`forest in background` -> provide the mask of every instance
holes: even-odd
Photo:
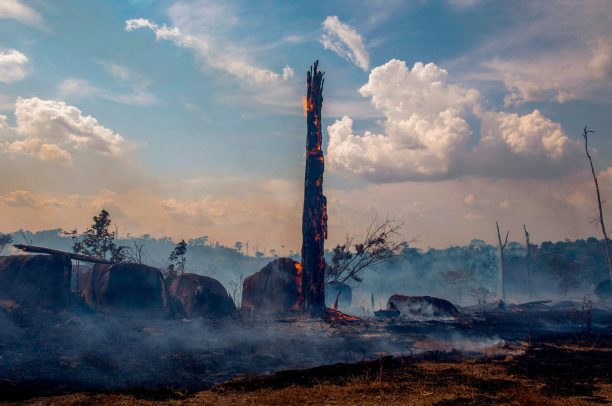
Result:
[[[408,295],[428,295],[447,299],[458,305],[464,306],[476,304],[480,300],[490,301],[500,300],[497,294],[499,275],[499,248],[482,240],[474,239],[467,245],[436,249],[419,250],[405,243],[397,257],[366,271],[362,282],[347,282],[353,289],[353,308],[367,314],[378,308],[384,308],[390,295],[398,293]],[[508,302],[524,302],[532,300],[558,299],[579,300],[586,295],[590,295],[597,284],[607,278],[607,266],[603,251],[603,241],[592,237],[573,241],[545,242],[530,245],[530,278],[528,278],[526,245],[509,241],[504,253],[506,294]],[[241,282],[244,278],[258,271],[275,257],[284,256],[299,260],[299,254],[294,252],[277,252],[272,250],[266,254],[251,248],[248,256],[246,244],[237,243],[231,248],[205,237],[188,240],[185,271],[213,277],[221,282],[236,301],[240,302]],[[156,238],[145,235],[138,237],[129,236],[115,240],[118,245],[134,248],[139,246],[142,263],[164,269],[169,265],[168,257],[177,243],[168,237]],[[34,232],[22,230],[12,233],[13,242],[38,245],[72,252],[73,240],[59,229]],[[12,252],[10,247],[5,247],[1,254],[6,255]],[[331,252],[326,250],[326,259],[331,260]]]

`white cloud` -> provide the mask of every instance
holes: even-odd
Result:
[[[612,16],[608,2],[598,0],[570,1],[546,1],[532,2],[517,0],[514,7],[505,7],[503,12],[508,14],[508,21],[518,21],[489,35],[487,40],[473,47],[474,50],[449,63],[455,72],[462,72],[465,78],[489,87],[502,85],[508,93],[505,99],[506,106],[521,104],[527,102],[554,102],[561,103],[571,100],[586,100],[612,103],[612,40]]]
[[[28,99],[18,99],[15,106],[16,127],[10,128],[4,123],[3,129],[9,129],[13,134],[13,139],[0,143],[0,150],[6,153],[29,155],[45,161],[57,161],[65,165],[71,165],[72,155],[70,151],[87,150],[94,151],[107,156],[117,156],[133,147],[123,136],[99,124],[97,120],[90,116],[84,116],[80,110],[61,101],[43,100],[35,97]],[[3,138],[11,138],[9,134]]]
[[[335,170],[358,174],[376,182],[386,182],[452,178],[464,175],[507,177],[537,176],[550,177],[571,171],[579,150],[578,142],[569,139],[559,124],[548,119],[537,110],[523,116],[501,112],[483,112],[479,102],[479,93],[475,90],[448,82],[446,71],[431,63],[426,65],[418,62],[410,70],[403,61],[393,60],[372,70],[368,82],[359,90],[362,95],[369,98],[373,106],[384,114],[383,132],[366,131],[359,135],[353,129],[353,120],[346,116],[328,127],[329,141],[327,154],[330,167]],[[469,148],[468,141],[472,133],[468,120],[469,114],[481,119],[480,141],[475,148]]]
[[[107,155],[119,155],[127,146],[127,142],[122,136],[105,127],[101,126],[94,117],[82,115],[80,110],[61,101],[44,100],[35,97],[28,99],[17,99],[15,114],[17,122],[17,132],[22,135],[45,139],[67,141],[72,144],[78,149],[91,149]]]
[[[489,152],[497,148],[503,148],[514,154],[539,157],[541,159],[558,159],[564,157],[571,145],[576,145],[576,142],[569,139],[559,124],[543,116],[539,110],[535,110],[531,113],[521,116],[517,114],[498,112],[492,112],[484,113],[481,122],[481,140],[478,148],[484,153]]]
[[[145,28],[153,31],[157,40],[166,40],[171,42],[180,47],[190,49],[208,65],[214,68],[225,71],[240,79],[248,81],[252,81],[257,84],[261,84],[281,81],[290,77],[286,68],[284,69],[282,74],[254,66],[237,56],[224,53],[212,48],[210,41],[193,35],[183,33],[176,27],[169,27],[165,25],[158,25],[146,19],[135,19],[127,20],[125,27],[126,31],[132,31]]]
[[[132,86],[131,93],[117,94],[95,86],[86,80],[78,78],[70,78],[61,82],[57,87],[58,93],[61,98],[76,98],[97,97],[123,104],[141,106],[147,106],[157,103],[157,98],[148,90],[148,86],[146,82],[142,82]]]
[[[227,31],[239,25],[240,21],[237,11],[231,3],[206,0],[190,0],[186,1],[177,1],[170,6],[167,11],[169,16],[174,24],[186,30],[190,33],[197,35],[205,35],[211,32],[217,33]]]
[[[60,97],[64,98],[69,97],[87,97],[99,94],[103,92],[102,90],[94,86],[86,80],[77,78],[70,78],[61,82],[57,87],[58,92]]]
[[[325,49],[329,49],[344,58],[350,61],[363,70],[367,71],[369,67],[369,55],[364,45],[363,37],[354,29],[339,20],[338,16],[328,16],[322,24],[325,31],[321,38],[321,42]]]
[[[355,135],[352,128],[353,121],[347,116],[328,127],[329,136],[328,159],[332,168],[361,174],[371,178],[390,180],[444,176],[448,172],[462,146],[466,143],[471,133],[470,127],[464,118],[465,110],[474,107],[478,98],[478,91],[447,83],[447,72],[433,64],[416,63],[411,71],[403,61],[393,60],[372,70],[368,83],[359,90],[362,95],[371,98],[372,105],[386,116],[383,135],[367,131],[362,135]]]
[[[27,75],[26,65],[28,64],[28,59],[26,55],[16,50],[11,49],[5,52],[0,52],[0,82],[7,84],[24,79]]]
[[[115,79],[123,81],[127,81],[133,78],[133,73],[129,67],[121,64],[114,63],[101,61],[100,63],[108,73],[110,73]]]
[[[42,16],[33,9],[23,4],[23,2],[19,0],[2,0],[0,3],[0,19],[13,19],[32,26],[41,27],[43,23]]]

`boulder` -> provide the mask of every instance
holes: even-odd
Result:
[[[220,318],[232,315],[236,309],[233,301],[221,283],[215,279],[205,276],[190,273],[186,273],[179,276],[172,281],[169,291],[172,299],[178,306],[176,314],[184,315],[188,317],[193,317]]]
[[[0,257],[0,300],[10,301],[23,308],[42,308],[52,310],[60,310],[66,308],[70,303],[71,260],[65,255],[16,255]]]
[[[79,270],[78,283],[78,290],[87,305],[101,312],[110,314],[125,315],[137,314],[155,317],[169,316],[171,312],[169,297],[161,272],[156,268],[140,264],[121,263],[111,265],[97,264],[90,270]]]
[[[595,295],[597,295],[598,298],[603,301],[612,301],[612,281],[608,279],[605,280],[598,284],[594,291]]]
[[[401,316],[405,317],[422,319],[458,317],[459,313],[456,307],[450,302],[446,300],[428,296],[407,296],[395,294],[389,298],[387,305],[387,310],[396,310],[400,312]]]
[[[338,304],[340,309],[350,309],[352,305],[352,291],[350,286],[344,283],[335,281],[326,284],[325,290],[326,300],[326,306],[332,308],[338,295]],[[337,294],[340,293],[340,296]]]
[[[258,272],[246,278],[243,283],[242,302],[242,309],[247,312],[262,314],[282,314],[293,313],[299,311],[303,300],[302,291],[302,270],[301,263],[295,261],[289,258],[280,258],[271,262]]]

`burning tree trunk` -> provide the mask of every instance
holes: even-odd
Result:
[[[325,299],[324,286],[325,274],[324,241],[327,237],[327,221],[326,198],[323,194],[323,187],[324,158],[321,146],[322,142],[321,122],[322,94],[324,81],[322,72],[318,71],[318,61],[315,61],[314,65],[307,74],[307,94],[305,102],[305,111],[307,123],[307,132],[304,201],[302,225],[302,233],[303,241],[301,254],[303,267],[302,284],[304,299],[303,303],[305,311],[314,316],[322,314],[325,309]]]
[[[502,244],[502,239],[498,222],[496,222],[497,232],[499,245],[500,259],[499,268],[500,272],[499,283],[499,289],[500,299],[505,302],[506,298],[505,291],[504,276],[505,278],[504,271],[504,252],[508,242],[509,230],[506,232],[505,240]]]

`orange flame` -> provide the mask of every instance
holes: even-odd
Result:
[[[298,300],[290,309],[294,311],[298,311],[301,309],[303,301],[303,295],[302,274],[303,268],[301,263],[297,262],[294,265],[296,271],[295,276],[295,281],[296,283]]]
[[[303,96],[302,99],[304,115],[304,117],[307,117],[308,110],[309,111],[313,109],[313,103],[311,99],[309,99],[305,96]]]
[[[325,319],[330,322],[347,322],[358,321],[361,319],[357,317],[349,315],[337,310],[338,309],[327,308],[326,310]]]

